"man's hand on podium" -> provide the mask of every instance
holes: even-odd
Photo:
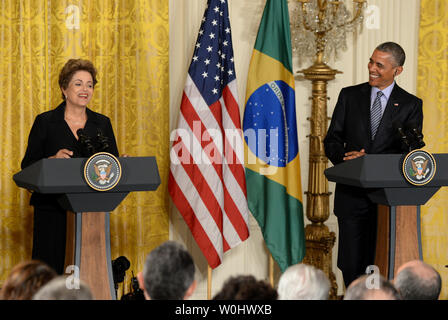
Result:
[[[353,151],[345,153],[345,157],[343,159],[344,161],[349,160],[351,160],[365,155],[365,149],[361,149],[360,151]]]

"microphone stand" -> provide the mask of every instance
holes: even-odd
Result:
[[[97,140],[99,145],[100,151],[106,151],[109,146],[108,139],[107,137],[103,135],[102,131],[99,128],[97,131]]]
[[[415,127],[410,130],[413,136],[416,143],[416,148],[413,149],[420,149],[424,147],[426,145],[424,141],[423,140],[423,136],[421,132],[416,128]]]
[[[79,142],[83,148],[84,149],[85,148],[86,149],[88,154],[86,155],[82,154],[82,156],[84,156],[89,157],[95,153],[95,149],[93,145],[89,136],[85,135],[83,129],[78,129],[77,132],[77,134],[79,138]]]
[[[404,128],[398,127],[397,130],[399,134],[402,143],[402,147],[403,149],[407,149],[407,153],[411,151],[411,144],[408,138],[408,137],[403,129]]]

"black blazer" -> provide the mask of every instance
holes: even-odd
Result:
[[[393,123],[411,124],[418,128],[421,133],[423,123],[422,100],[404,90],[395,84],[388,101],[376,135],[374,140],[371,142],[370,109],[370,103],[371,87],[367,82],[359,85],[343,88],[340,93],[327,134],[324,140],[324,146],[326,155],[333,164],[337,164],[343,162],[344,153],[351,151],[358,151],[365,148],[366,153],[377,154],[400,153],[402,152],[401,142]]]
[[[74,152],[73,157],[82,157],[82,147],[73,134],[70,128],[64,119],[65,105],[65,101],[56,108],[38,115],[35,120],[30,132],[26,152],[21,164],[22,169],[40,160],[54,155],[61,149],[65,148]],[[103,115],[86,108],[87,120],[84,129],[84,133],[93,139],[97,134],[97,130],[100,129],[103,135],[108,138],[108,147],[105,151],[119,157],[118,150],[110,119]],[[31,205],[42,204],[53,205],[55,196],[33,193],[31,200]]]
[[[343,88],[340,93],[324,143],[325,154],[334,165],[343,162],[344,153],[351,151],[359,151],[364,148],[367,154],[377,154],[402,153],[401,140],[393,123],[412,124],[421,131],[423,121],[422,100],[405,91],[395,84],[388,101],[375,138],[371,142],[370,104],[371,87],[367,82],[359,85]],[[334,214],[339,217],[353,214],[357,210],[368,207],[371,203],[364,189],[349,186],[340,184],[336,184],[334,204]]]

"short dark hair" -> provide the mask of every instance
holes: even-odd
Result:
[[[239,276],[231,277],[225,282],[220,292],[217,293],[213,299],[214,300],[277,300],[278,294],[276,290],[268,283],[262,280],[256,280],[255,276],[249,275],[241,275]]]
[[[400,271],[397,275],[395,279],[395,284],[400,293],[404,300],[438,300],[441,289],[441,279],[440,274],[431,266],[425,265],[433,270],[433,276],[423,278],[416,273],[413,267],[407,267]]]
[[[383,52],[391,53],[397,66],[403,66],[406,58],[405,52],[402,47],[398,44],[394,42],[384,42],[376,47],[376,50]]]
[[[144,286],[146,291],[152,300],[183,300],[188,289],[194,281],[195,266],[192,258],[189,252],[180,244],[173,241],[166,241],[158,247],[151,251],[147,256],[143,272]]]
[[[97,71],[92,62],[88,60],[80,59],[69,59],[65,64],[62,69],[59,75],[59,84],[60,88],[66,90],[74,74],[78,71],[86,71],[90,73],[92,77],[93,81],[93,86],[95,86],[97,82],[96,75],[97,75]],[[62,97],[65,101],[65,95],[62,92]]]

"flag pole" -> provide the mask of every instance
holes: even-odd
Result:
[[[212,269],[209,264],[208,266],[208,270],[207,283],[207,299],[210,300],[211,300],[211,294],[212,278]]]
[[[269,280],[272,287],[274,288],[274,260],[272,256],[272,254],[270,254],[269,257]]]

